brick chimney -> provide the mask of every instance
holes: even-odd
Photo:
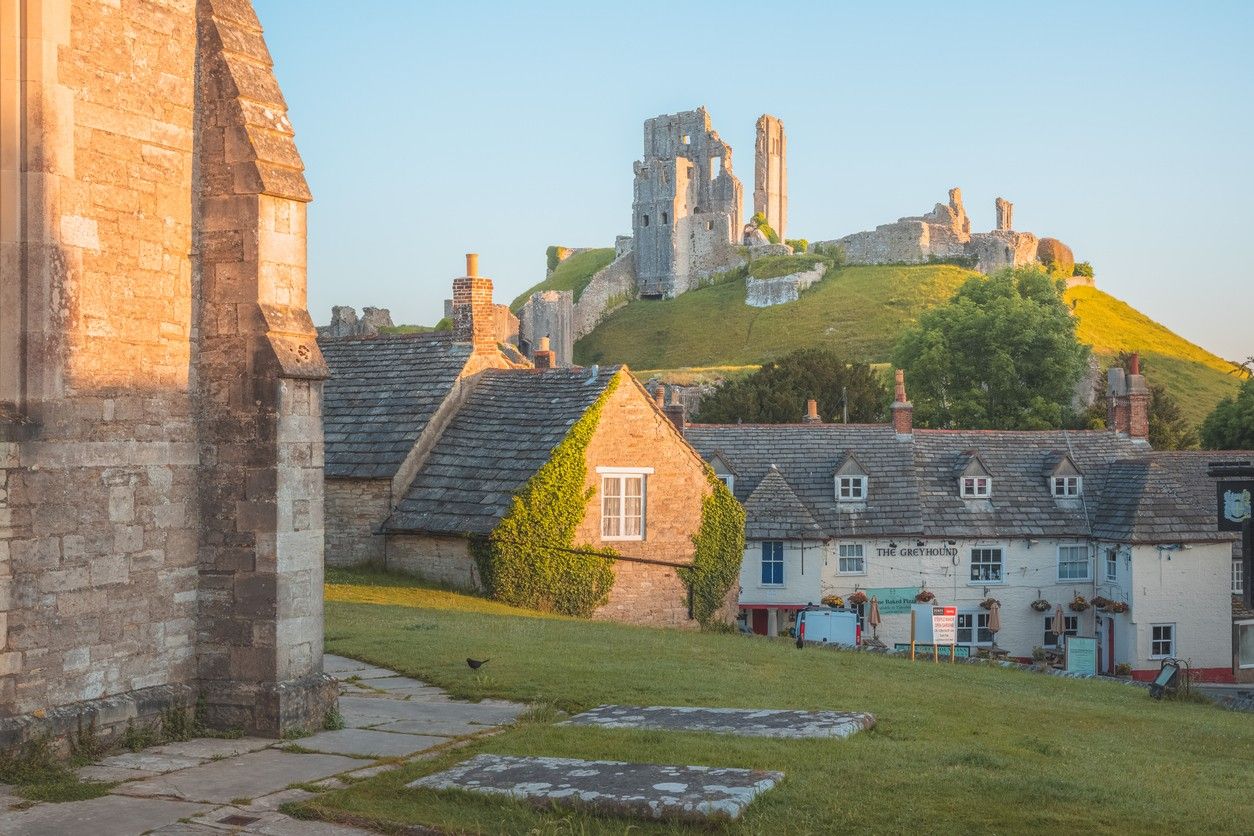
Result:
[[[1139,354],[1132,354],[1129,373],[1117,366],[1108,370],[1108,415],[1107,424],[1109,429],[1138,441],[1148,441],[1149,432],[1148,417],[1150,394],[1145,378],[1140,372]]]
[[[658,384],[655,390],[654,396],[656,404],[660,408],[665,409],[665,388],[664,384]]]
[[[555,353],[550,348],[550,338],[546,336],[539,339],[537,348],[532,352],[532,359],[534,367],[538,369],[547,369],[554,368],[555,364]]]
[[[822,420],[818,413],[817,402],[815,399],[808,399],[807,404],[807,409],[806,414],[803,419],[803,422],[809,424],[821,424]]]
[[[488,353],[498,351],[495,335],[495,307],[493,303],[493,284],[491,279],[478,276],[478,254],[466,253],[466,275],[453,280],[452,319],[453,337],[456,342],[471,343],[475,353]]]
[[[686,426],[686,409],[680,398],[678,389],[672,386],[670,403],[664,407],[664,412],[678,430],[682,433]]]
[[[898,368],[895,372],[895,390],[894,401],[891,406],[892,423],[895,431],[898,435],[912,435],[913,411],[913,405],[907,398],[904,377],[904,370]]]

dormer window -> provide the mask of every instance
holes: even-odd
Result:
[[[735,471],[730,465],[726,457],[719,451],[715,451],[708,461],[714,472],[716,478],[724,484],[730,492],[734,494],[735,476]]]
[[[734,493],[734,484],[735,476],[728,474],[716,474],[716,478],[726,486],[729,491]]]
[[[1082,477],[1076,476],[1056,476],[1052,478],[1052,492],[1054,497],[1059,498],[1075,498],[1080,496],[1082,491]]]
[[[991,479],[987,477],[964,477],[961,481],[961,494],[963,498],[987,498],[991,496]]]
[[[838,483],[837,497],[840,501],[853,502],[864,501],[866,497],[866,476],[841,476],[837,478]]]

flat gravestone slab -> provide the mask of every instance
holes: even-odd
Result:
[[[171,800],[129,798],[116,795],[110,795],[79,802],[38,804],[26,810],[0,812],[0,833],[12,836],[65,836],[69,834],[90,834],[94,836],[130,836],[175,823],[181,819],[211,810],[212,806]]]
[[[203,759],[188,756],[154,753],[149,750],[137,751],[112,756],[102,759],[98,765],[106,767],[130,769],[157,774],[167,773],[199,765]]]
[[[526,710],[527,706],[475,703],[429,702],[394,699],[383,696],[370,697],[343,695],[338,702],[345,724],[351,727],[368,727],[401,720],[424,720],[435,717],[445,719],[453,717],[475,722],[495,724],[509,722]]]
[[[162,796],[209,802],[226,803],[239,798],[253,799],[286,788],[291,784],[316,780],[360,766],[360,761],[339,755],[286,753],[275,749],[266,749],[236,757],[207,763],[177,772],[120,785],[113,792],[130,796]]]
[[[428,749],[448,742],[446,738],[352,728],[346,728],[341,730],[324,731],[299,740],[298,745],[315,751],[356,756],[387,757],[404,756]]]
[[[774,787],[783,776],[780,772],[695,766],[678,766],[542,757],[527,757],[481,754],[449,770],[420,778],[406,786],[439,790],[454,789],[527,801],[544,808],[554,803],[585,808],[595,812],[655,819],[668,818],[696,820],[736,819],[756,796]]]
[[[744,736],[789,739],[816,738],[845,738],[876,725],[873,714],[856,712],[684,707],[641,707],[614,705],[603,705],[571,718],[562,724],[598,726],[614,728],[704,732]]]
[[[462,737],[479,733],[495,728],[494,724],[477,723],[456,719],[429,718],[422,720],[400,720],[371,727],[378,731],[417,735],[431,735],[448,738]]]

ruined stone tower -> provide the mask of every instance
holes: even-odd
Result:
[[[0,3],[0,269],[0,751],[47,732],[60,739],[90,724],[104,737],[199,703],[209,724],[271,735],[319,726],[335,698],[334,684],[322,674],[322,384],[326,371],[306,308],[305,211],[310,195],[258,21],[248,0],[129,0],[121,5],[85,0],[5,0]]]
[[[786,238],[787,198],[786,140],[783,123],[777,118],[765,113],[756,122],[754,214],[762,213],[781,241]]]
[[[633,212],[633,238],[638,293],[646,297],[675,296],[688,290],[695,280],[729,263],[734,256],[734,244],[741,228],[742,185],[732,171],[732,150],[711,128],[711,119],[703,107],[696,110],[651,118],[644,123],[644,160],[634,163]]]

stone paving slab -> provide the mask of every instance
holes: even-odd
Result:
[[[257,737],[242,737],[238,738],[198,738],[186,741],[163,744],[143,751],[150,753],[208,760],[238,755],[260,750],[275,745],[276,740]]]
[[[117,766],[108,766],[100,764],[92,764],[75,770],[76,775],[80,780],[106,782],[120,782],[131,781],[143,778],[151,777],[160,773]]]
[[[544,757],[526,757],[480,754],[453,768],[412,781],[407,787],[440,790],[454,789],[527,801],[544,808],[556,803],[581,807],[597,812],[656,819],[669,818],[696,820],[736,819],[756,796],[772,788],[783,778],[783,773],[757,770],[647,764]]]
[[[444,719],[454,718],[494,724],[510,722],[526,710],[527,706],[510,704],[456,703],[432,703],[377,697],[353,696],[344,695],[340,699],[340,712],[347,726],[359,728],[378,725],[399,720],[424,720],[438,716]]]
[[[171,755],[156,753],[149,749],[137,752],[129,752],[104,758],[97,764],[101,766],[138,770],[155,774],[162,774],[200,765],[204,760],[195,757]]]
[[[561,724],[597,726],[607,728],[705,732],[743,736],[788,739],[819,738],[846,738],[860,731],[872,728],[876,722],[873,714],[856,712],[654,706],[650,707],[603,705],[573,717]]]
[[[131,796],[163,796],[198,801],[225,803],[238,798],[256,798],[286,788],[291,784],[316,780],[351,769],[361,763],[354,759],[337,755],[285,753],[276,749],[267,749],[224,760],[210,762],[184,770],[122,785],[115,789],[116,793]]]
[[[357,756],[388,757],[404,756],[428,749],[448,742],[446,738],[353,728],[321,732],[298,740],[296,745],[320,752]]]
[[[374,730],[415,735],[432,735],[449,738],[475,734],[494,728],[496,724],[486,723],[475,723],[467,720],[453,719],[424,718],[420,720],[402,720],[371,726]]]
[[[5,813],[0,831],[9,836],[76,836],[80,834],[95,836],[133,836],[212,809],[209,805],[158,799],[141,799],[112,795],[84,801],[56,804],[51,803],[39,804],[26,810]]]
[[[398,676],[397,672],[348,658],[329,655],[324,655],[323,666],[324,672],[340,680],[356,677],[360,679],[390,678]]]

